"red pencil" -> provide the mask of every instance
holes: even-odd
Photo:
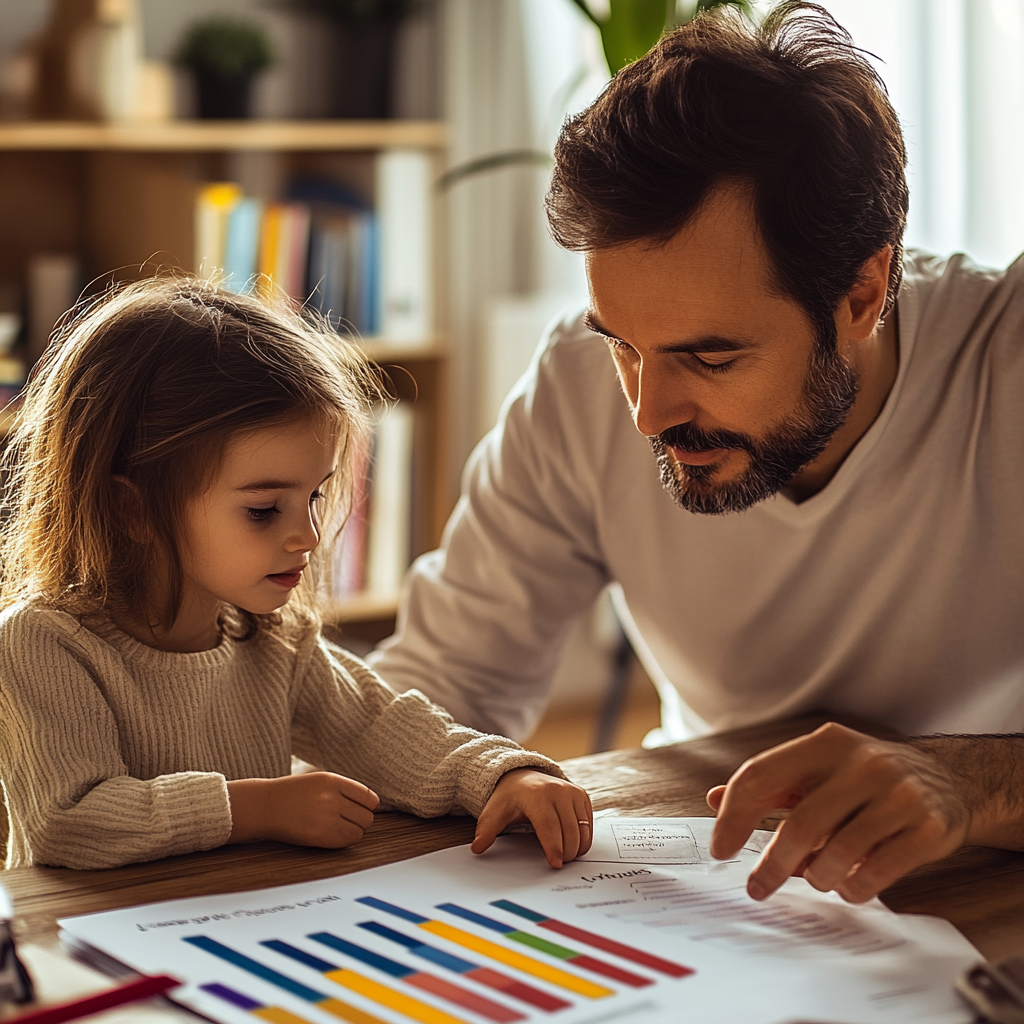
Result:
[[[112,989],[79,999],[30,1011],[15,1018],[9,1018],[7,1024],[59,1024],[160,994],[183,983],[167,975],[159,975],[142,978]]]

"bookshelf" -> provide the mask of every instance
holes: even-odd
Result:
[[[0,280],[25,288],[28,259],[39,252],[71,252],[79,254],[87,280],[133,279],[153,272],[159,265],[194,269],[194,197],[204,181],[253,179],[270,195],[293,175],[318,175],[339,180],[366,195],[372,194],[374,156],[387,149],[415,149],[429,153],[436,178],[442,172],[447,138],[446,125],[433,121],[252,121],[146,123],[0,122]],[[454,498],[447,492],[445,467],[448,359],[444,334],[438,329],[430,338],[413,343],[370,336],[359,343],[368,357],[387,374],[397,397],[414,403],[413,474],[417,483],[412,514],[412,550],[415,555],[436,545]],[[396,614],[397,594],[358,594],[325,608],[326,617],[343,628],[389,621]],[[444,323],[442,221],[433,210],[434,326]],[[0,432],[8,428],[10,419],[0,422]]]

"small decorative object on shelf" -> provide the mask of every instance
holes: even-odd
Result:
[[[177,62],[194,73],[197,87],[199,117],[218,119],[246,118],[250,116],[252,85],[255,75],[269,67],[273,62],[273,54],[265,33],[257,24],[246,20],[218,16],[210,18],[193,25],[184,38],[177,54]]]
[[[420,0],[296,0],[299,6],[323,13],[334,23],[335,43],[332,116],[339,118],[358,118],[381,119],[391,116],[390,103],[394,45],[400,21],[420,7]]]

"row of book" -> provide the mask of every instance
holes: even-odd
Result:
[[[414,415],[411,405],[399,401],[378,416],[371,444],[355,458],[352,508],[333,549],[329,578],[330,597],[340,601],[357,594],[369,594],[389,598],[398,593],[413,553],[414,467],[413,463]]]
[[[305,177],[292,181],[282,201],[267,202],[245,195],[239,183],[214,181],[202,187],[197,195],[195,219],[195,267],[200,274],[241,292],[258,284],[318,308],[337,328],[408,344],[427,343],[432,336],[430,191],[431,187],[429,156],[419,150],[385,150],[375,157],[374,200],[372,206],[341,181]]]

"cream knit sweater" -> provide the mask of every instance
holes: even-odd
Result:
[[[530,765],[562,778],[555,763],[502,737],[486,736],[459,725],[417,691],[397,695],[356,658],[312,633],[290,645],[265,633],[245,642],[224,638],[215,649],[197,653],[172,653],[146,647],[106,621],[81,621],[62,612],[15,605],[0,617],[0,769],[10,822],[7,868],[37,863],[82,868],[108,867],[217,847],[228,839],[232,826],[226,781],[287,776],[293,754],[319,767],[357,779],[379,794],[382,806],[429,817],[448,813],[479,813],[503,772]]]

